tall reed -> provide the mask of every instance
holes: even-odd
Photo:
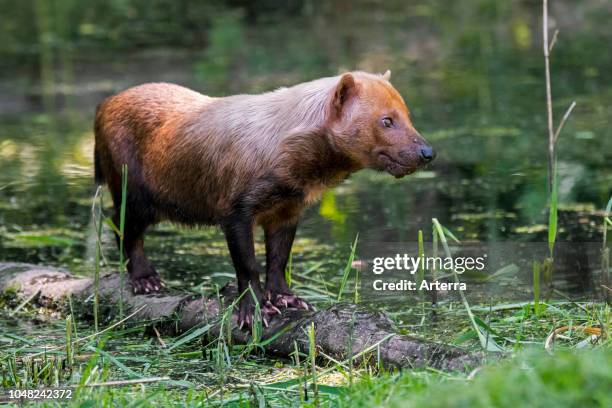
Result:
[[[128,260],[125,259],[124,247],[125,235],[125,218],[126,214],[127,192],[128,170],[127,164],[122,164],[122,191],[120,213],[120,223],[119,228],[120,236],[120,286],[119,309],[119,318],[122,319],[124,312],[124,301],[123,297],[125,274]]]
[[[549,204],[548,237],[549,256],[551,259],[551,265],[554,258],[554,248],[557,234],[558,192],[557,165],[556,145],[558,140],[559,135],[576,104],[575,100],[570,104],[557,128],[555,131],[552,104],[552,92],[550,68],[550,55],[556,43],[559,31],[555,31],[551,42],[549,44],[548,11],[548,0],[543,0],[543,21],[542,25],[543,41],[543,50],[545,65],[546,108],[547,116],[548,140],[548,182]]]
[[[317,407],[320,405],[319,398],[317,379],[316,362],[316,353],[315,330],[314,323],[311,323],[308,329],[309,349],[309,358],[311,366],[312,382],[313,388],[314,406]]]
[[[103,204],[102,187],[98,186],[93,202],[92,209],[92,215],[93,223],[96,235],[96,245],[94,271],[94,296],[93,300],[94,328],[96,333],[99,332],[99,292],[100,270],[101,255],[102,249],[101,245],[102,235],[102,210]]]
[[[607,236],[608,228],[612,226],[611,211],[612,213],[612,196],[610,199],[606,207],[603,219],[602,247],[601,256],[602,285],[604,290],[604,297],[607,303],[610,303],[612,296],[612,290],[610,282],[610,250],[607,245]]]

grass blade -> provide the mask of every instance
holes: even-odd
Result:
[[[319,405],[319,401],[317,381],[316,360],[316,351],[315,334],[315,330],[314,323],[311,323],[308,329],[309,349],[309,357],[311,365],[311,371],[313,388],[314,400],[314,404],[317,408]]]
[[[170,351],[182,345],[190,342],[198,338],[208,332],[214,326],[211,324],[207,324],[192,331],[191,331],[185,335],[180,337],[166,349]]]
[[[481,345],[486,351],[504,351],[504,349],[488,336],[483,333],[483,329],[477,322],[463,291],[459,291],[459,293],[469,318],[475,331],[478,335]],[[447,257],[452,257],[443,229],[437,218],[433,218],[432,221],[440,241]],[[458,275],[453,268],[453,274],[455,282],[459,283]]]
[[[557,212],[558,206],[558,188],[557,171],[555,166],[553,170],[553,182],[550,200],[549,218],[548,239],[549,252],[551,258],[553,257],[555,241],[556,241],[558,216]]]
[[[125,222],[127,198],[127,192],[128,170],[127,164],[122,164],[122,192],[120,214],[120,223],[119,227],[120,233],[120,286],[119,309],[119,319],[123,318],[123,301],[124,279],[126,267],[126,263],[124,251],[124,244]]]
[[[348,280],[348,277],[352,268],[352,264],[354,260],[359,235],[358,233],[351,248],[351,253],[344,269],[342,278],[341,283],[338,294],[337,301],[340,301]]]
[[[540,263],[534,260],[533,265],[533,293],[534,299],[533,303],[534,313],[539,316],[540,303],[539,305],[540,297]]]
[[[418,258],[421,259],[419,269],[416,275],[417,280],[416,283],[417,288],[420,288],[421,284],[424,279],[425,268],[424,261],[425,256],[424,253],[424,244],[423,231],[419,229],[418,234]]]
[[[292,281],[292,268],[293,270],[292,261],[292,252],[290,252],[287,266],[285,270],[285,277],[288,287],[291,287]]]

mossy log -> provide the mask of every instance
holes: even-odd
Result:
[[[307,353],[309,344],[306,329],[314,322],[316,347],[325,354],[341,361],[358,354],[376,344],[380,343],[372,352],[373,362],[381,363],[388,368],[393,367],[405,369],[429,367],[447,371],[464,371],[472,369],[480,364],[482,356],[478,353],[470,353],[460,348],[419,339],[397,333],[393,323],[385,313],[354,304],[339,303],[317,311],[287,309],[280,315],[273,318],[268,328],[264,328],[262,339],[270,338],[282,331],[274,340],[266,344],[265,353],[286,358],[294,351],[296,343],[301,352]],[[42,307],[56,309],[64,307],[68,295],[87,306],[81,308],[80,319],[92,319],[93,279],[74,275],[63,269],[19,263],[0,263],[0,292],[12,291],[20,302],[28,300],[33,304]],[[220,299],[215,296],[206,298],[170,289],[163,294],[147,295],[133,295],[130,290],[122,289],[126,315],[138,311],[129,321],[152,321],[170,328],[175,333],[184,332],[199,325],[215,322],[236,296],[235,288],[222,291]],[[101,322],[114,319],[120,297],[120,279],[118,273],[100,277],[99,287]],[[237,327],[234,314],[231,331],[232,341],[237,344],[245,344],[249,341],[250,333]],[[220,328],[216,325],[208,332],[208,336],[217,336]]]

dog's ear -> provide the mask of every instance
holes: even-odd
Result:
[[[337,85],[333,96],[333,100],[332,104],[334,112],[338,117],[341,115],[343,108],[346,104],[349,99],[356,93],[356,85],[355,80],[352,74],[346,72],[340,79]]]
[[[390,70],[386,70],[386,71],[382,76],[382,78],[388,81],[389,81],[391,76],[391,72]]]

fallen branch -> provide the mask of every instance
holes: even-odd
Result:
[[[481,363],[481,356],[477,353],[469,353],[459,348],[418,339],[397,333],[392,322],[385,313],[348,303],[339,303],[315,312],[288,309],[271,321],[269,327],[264,329],[260,343],[267,354],[283,357],[288,357],[294,353],[296,344],[301,353],[308,353],[309,342],[306,328],[314,322],[316,347],[327,359],[332,358],[338,361],[356,361],[353,356],[360,356],[359,363],[369,359],[374,364],[382,363],[384,367],[409,368],[430,367],[441,370],[453,370],[469,371]],[[120,291],[120,278],[117,273],[100,277],[99,292],[102,305],[109,306],[101,308],[101,320],[108,321],[117,317],[115,306],[122,297],[131,321],[151,321],[175,335],[208,324],[213,326],[205,334],[211,338],[218,338],[220,328],[217,322],[236,296],[235,290],[225,290],[220,298],[201,298],[189,293],[170,291],[164,294],[148,295],[134,295],[128,290]],[[0,292],[11,290],[15,291],[18,301],[32,297],[32,303],[44,307],[58,309],[64,307],[68,295],[86,306],[81,308],[81,319],[93,319],[91,300],[93,296],[93,279],[75,276],[61,269],[18,263],[0,263]],[[231,340],[236,344],[247,344],[250,339],[250,333],[237,328],[235,316],[231,316]]]

